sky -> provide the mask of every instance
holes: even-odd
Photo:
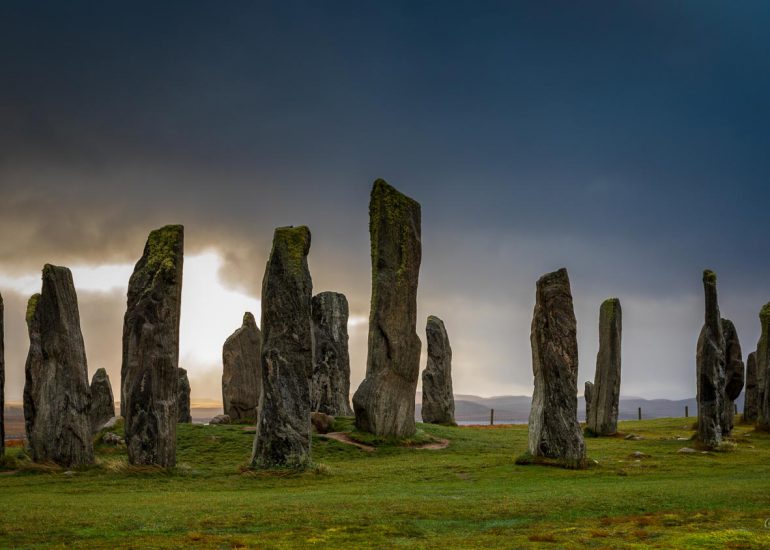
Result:
[[[652,398],[683,398],[695,395],[695,346],[703,318],[702,269],[717,271],[722,316],[734,320],[746,354],[757,346],[759,308],[770,299],[767,205],[770,201],[770,4],[763,1],[494,2],[408,1],[145,2],[9,1],[0,4],[0,286],[5,302],[7,400],[20,400],[28,341],[23,315],[27,297],[38,290],[43,263],[63,264],[73,269],[90,372],[104,366],[118,388],[126,284],[149,231],[164,224],[184,223],[186,252],[179,366],[189,369],[194,399],[220,399],[221,345],[249,309],[258,317],[261,281],[275,226],[308,225],[313,235],[309,263],[315,290],[345,292],[350,302],[351,389],[364,378],[370,289],[368,202],[372,181],[381,177],[422,204],[423,257],[418,300],[418,332],[424,344],[427,315],[444,318],[454,352],[454,392],[475,395],[531,394],[533,386],[529,334],[537,277],[563,266],[569,270],[578,325],[580,387],[594,376],[600,301],[617,295],[624,311],[622,394]]]

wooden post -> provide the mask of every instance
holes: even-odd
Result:
[[[685,405],[685,418],[688,418],[689,416],[689,410],[687,405]]]
[[[642,420],[642,410],[640,406],[638,409],[638,420]]]
[[[490,409],[490,425],[494,425],[494,409]]]

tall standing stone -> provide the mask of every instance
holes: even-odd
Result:
[[[418,380],[421,343],[416,331],[418,277],[421,258],[421,212],[419,203],[402,194],[382,180],[376,180],[372,189],[370,204],[370,224],[372,275],[372,290],[369,326],[366,376],[352,398],[357,428],[379,435],[401,437],[413,435],[415,431],[414,415],[416,386]]]
[[[758,377],[756,357],[756,352],[752,352],[747,356],[746,367],[746,375],[743,420],[746,423],[753,423],[757,421],[759,414],[759,392]]]
[[[332,292],[324,292],[312,297],[312,314],[315,343],[313,376],[311,386],[311,410],[334,416],[349,416],[353,414],[349,401],[350,377],[350,369],[347,326],[349,313],[348,302],[343,294]]]
[[[730,436],[734,426],[735,402],[743,389],[744,383],[744,365],[741,347],[734,324],[729,319],[721,319],[722,329],[725,342],[725,375],[724,398],[722,409],[722,418],[721,423],[722,437]]]
[[[4,393],[5,373],[4,350],[4,304],[2,296],[0,294],[0,463],[4,455],[5,449],[4,406]]]
[[[696,356],[697,376],[698,427],[697,434],[698,440],[707,448],[716,448],[722,443],[722,416],[724,400],[725,374],[725,341],[717,298],[716,275],[713,271],[705,270],[703,274],[703,281],[705,297],[705,322],[698,339]]]
[[[192,423],[191,408],[191,387],[186,369],[178,368],[178,373],[179,377],[177,399],[178,423]]]
[[[762,308],[759,315],[761,327],[761,333],[757,348],[757,377],[760,389],[759,393],[760,405],[759,416],[757,426],[760,430],[770,431],[770,320],[770,302]]]
[[[46,264],[43,270],[42,292],[29,299],[26,318],[29,332],[30,346],[25,368],[24,409],[27,437],[32,459],[36,462],[51,461],[66,467],[80,466],[93,463],[94,459],[90,419],[90,396],[85,349],[81,331],[77,298],[70,269]]]
[[[577,391],[578,353],[575,318],[569,279],[567,269],[562,269],[545,275],[538,280],[536,298],[531,331],[531,340],[534,380],[534,390],[529,421],[529,452],[532,456],[556,459],[567,468],[585,468],[585,444],[577,418]]]
[[[115,409],[114,398],[110,381],[107,373],[104,368],[100,368],[95,373],[92,379],[90,387],[91,402],[90,413],[90,421],[92,433],[96,433],[111,419],[115,416]]]
[[[262,334],[257,326],[254,316],[250,312],[246,312],[243,317],[242,326],[227,338],[223,346],[223,364],[222,387],[224,414],[228,415],[233,421],[246,420],[255,421],[257,417],[257,410],[262,384],[261,362],[262,342]]]
[[[619,299],[611,298],[603,302],[600,309],[599,336],[599,351],[597,357],[594,387],[590,409],[590,414],[587,420],[587,427],[594,435],[605,436],[617,433],[617,428],[621,374],[622,311]]]
[[[176,463],[176,442],[179,340],[179,329],[183,268],[184,233],[182,225],[170,225],[150,232],[142,257],[136,265],[129,282],[127,297],[127,309],[124,319],[121,399],[125,422],[125,431],[129,462],[136,465],[157,465],[170,468]]]
[[[455,425],[454,413],[455,409],[451,374],[452,352],[449,340],[443,321],[436,316],[429,316],[426,324],[427,351],[428,355],[426,368],[422,374],[422,407],[421,411],[423,422],[429,423]]]
[[[272,250],[267,265],[262,288],[262,325],[263,335],[262,358],[262,389],[252,461],[254,468],[285,467],[300,469],[307,467],[311,462],[310,385],[313,369],[313,336],[311,316],[312,283],[307,261],[312,236],[306,226],[279,228],[275,230]]]
[[[586,380],[584,387],[585,412],[586,416],[586,426],[588,427],[589,420],[591,417],[591,406],[593,397],[594,389],[594,383]]]

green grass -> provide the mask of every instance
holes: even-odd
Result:
[[[382,444],[373,453],[320,437],[313,440],[314,469],[298,474],[284,471],[256,472],[247,468],[253,437],[243,426],[179,425],[178,468],[168,472],[128,467],[124,450],[97,446],[98,465],[69,475],[55,467],[34,468],[18,456],[18,449],[9,449],[5,473],[0,470],[0,547],[28,548],[45,547],[232,548],[256,546],[262,548],[419,548],[540,547],[563,548],[770,548],[770,531],[764,523],[770,515],[770,436],[739,425],[732,452],[680,455],[676,451],[690,443],[691,420],[663,419],[621,423],[620,430],[645,437],[641,441],[610,438],[586,438],[591,467],[585,470],[568,470],[538,465],[518,466],[513,461],[526,450],[526,426],[484,428],[418,425],[423,435],[452,441],[448,448],[436,451]],[[630,456],[636,450],[650,456],[637,460]],[[342,421],[341,427],[350,429],[350,421]]]

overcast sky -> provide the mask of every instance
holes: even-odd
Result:
[[[623,305],[623,394],[647,397],[687,397],[695,395],[695,344],[703,320],[702,269],[717,271],[722,315],[735,321],[746,355],[759,337],[758,309],[770,299],[767,209],[770,202],[770,3],[758,2],[455,2],[281,1],[273,2],[2,2],[0,17],[0,288],[6,301],[7,398],[20,399],[28,340],[22,310],[45,262],[73,267],[91,372],[106,367],[117,389],[127,278],[150,229],[169,223],[185,224],[187,253],[181,356],[191,374],[193,397],[219,398],[221,342],[240,325],[243,310],[256,309],[273,227],[306,224],[313,234],[309,260],[315,291],[334,290],[347,294],[355,323],[351,328],[352,389],[363,379],[370,284],[368,200],[372,182],[380,176],[422,204],[423,252],[419,297],[421,340],[429,313],[444,319],[454,349],[454,391],[484,395],[532,394],[529,330],[537,277],[562,266],[569,269],[578,323],[581,384],[594,376],[599,305],[604,298],[618,295]]]

